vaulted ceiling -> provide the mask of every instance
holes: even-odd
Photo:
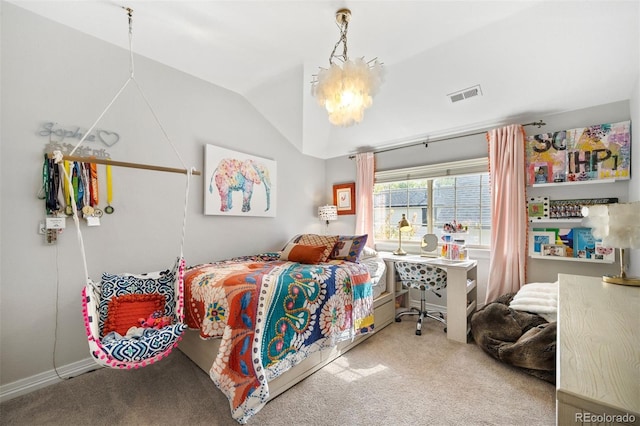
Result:
[[[98,38],[128,49],[126,14],[121,6],[133,8],[134,52],[233,91],[245,97],[294,145],[306,154],[322,158],[330,158],[370,148],[384,148],[423,139],[431,139],[560,112],[628,99],[640,73],[640,4],[637,0],[619,1],[367,1],[326,1],[304,0],[274,1],[14,1],[9,2]],[[362,123],[346,128],[331,126],[323,109],[311,95],[310,82],[320,67],[327,67],[329,56],[339,37],[334,13],[344,6],[353,11],[348,34],[349,57],[379,58],[385,65],[386,79]],[[447,95],[480,84],[482,95],[453,103]]]

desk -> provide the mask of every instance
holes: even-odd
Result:
[[[447,287],[446,291],[447,299],[446,319],[447,323],[447,338],[459,342],[466,343],[468,334],[470,330],[470,318],[477,306],[477,260],[471,260],[460,262],[452,262],[437,258],[424,257],[416,255],[398,256],[391,253],[379,252],[380,257],[384,259],[387,266],[387,281],[394,283],[393,287],[397,292],[402,286],[396,280],[395,261],[401,261],[434,265],[447,271]]]
[[[640,424],[640,325],[640,289],[636,287],[602,283],[601,277],[593,277],[559,274],[558,324],[557,335],[557,378],[556,382],[557,412],[558,425],[605,424]],[[592,416],[605,415],[621,417],[598,423]]]

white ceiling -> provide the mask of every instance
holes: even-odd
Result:
[[[640,72],[640,4],[639,0],[617,1],[396,1],[238,0],[228,1],[13,1],[9,2],[128,50],[126,7],[133,8],[133,51],[245,96],[292,144],[308,155],[331,158],[371,147],[384,148],[427,138],[431,139],[606,103],[629,99]],[[349,57],[379,58],[385,65],[386,79],[362,123],[348,128],[330,126],[325,113],[310,94],[310,80],[320,66],[325,67],[339,35],[334,12],[345,6],[353,11],[348,34]],[[453,104],[446,95],[479,84],[483,95]]]

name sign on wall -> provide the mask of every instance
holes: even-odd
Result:
[[[75,126],[71,128],[56,127],[57,123],[51,122],[44,122],[38,132],[39,136],[48,137],[51,142],[62,142],[66,139],[74,139],[81,140],[84,136],[84,131],[79,127]],[[120,138],[119,134],[115,132],[102,129],[95,129],[94,133],[88,135],[84,140],[91,142],[98,142],[108,147],[112,146],[119,142]]]

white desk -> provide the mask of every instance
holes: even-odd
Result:
[[[398,256],[391,253],[380,252],[379,255],[385,260],[387,267],[387,281],[394,283],[393,289],[400,290],[401,284],[396,282],[396,273],[394,265],[396,261],[427,264],[439,267],[447,271],[447,312],[446,316],[447,326],[447,338],[456,341],[466,343],[468,334],[470,330],[470,318],[477,306],[477,260],[471,260],[460,262],[451,262],[437,258],[432,258],[415,255]]]
[[[557,343],[557,421],[558,425],[571,424],[640,424],[640,288],[636,287],[603,283],[600,277],[593,277],[559,274],[558,328]],[[587,416],[603,415],[628,417],[619,421],[604,421],[600,423],[593,419],[587,421]]]

